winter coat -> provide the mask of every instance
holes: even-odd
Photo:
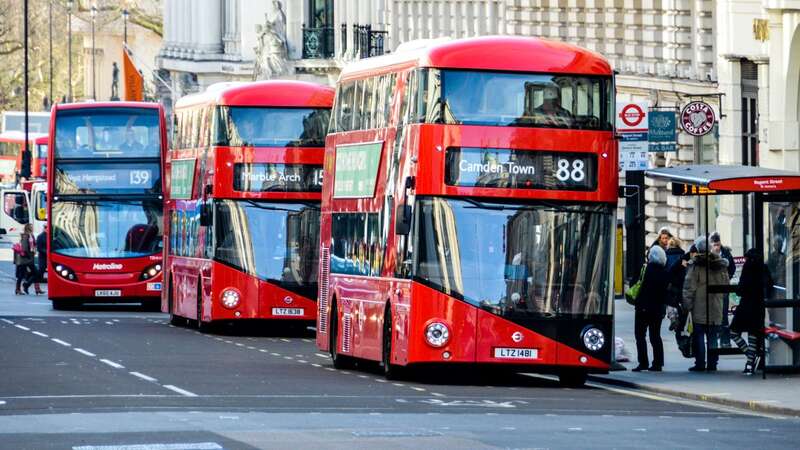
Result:
[[[774,282],[766,265],[762,263],[759,271],[759,263],[748,263],[743,267],[736,292],[740,297],[740,302],[735,310],[733,319],[730,325],[730,330],[739,333],[747,332],[753,334],[762,332],[764,327],[765,313],[765,298],[769,297]]]
[[[20,237],[20,244],[23,251],[23,256],[15,252],[14,255],[14,264],[18,266],[23,265],[28,265],[34,263],[34,254],[36,246],[32,235],[28,233],[23,233]]]
[[[666,313],[666,298],[668,279],[664,266],[653,262],[649,262],[646,267],[635,306],[636,311],[643,312],[661,317],[663,318]]]
[[[690,260],[687,270],[683,291],[683,307],[692,314],[693,323],[707,325],[718,325],[722,324],[723,294],[719,293],[710,293],[706,299],[707,285],[724,285],[729,284],[730,280],[728,273],[728,261],[713,253],[700,253]],[[706,279],[708,269],[708,280]]]
[[[667,262],[665,269],[667,274],[668,280],[666,299],[666,304],[671,306],[676,307],[681,303],[682,292],[685,278],[686,269],[681,262],[685,253],[681,248],[670,248],[666,250]]]
[[[735,261],[734,260],[731,249],[729,247],[721,246],[721,257],[728,262],[727,270],[729,278],[733,278],[736,271]]]

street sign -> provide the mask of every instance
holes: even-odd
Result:
[[[647,170],[648,166],[648,150],[649,146],[648,137],[648,118],[649,102],[617,102],[616,129],[620,138],[618,141],[619,171]]]
[[[650,111],[648,120],[649,124],[648,136],[649,144],[649,150],[652,152],[661,152],[676,151],[676,115],[674,111]]]
[[[702,136],[708,133],[712,130],[716,120],[715,114],[712,107],[707,103],[700,101],[693,101],[686,105],[681,112],[680,121],[682,127],[684,131],[693,136]]]

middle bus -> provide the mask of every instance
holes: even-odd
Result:
[[[246,83],[222,83],[210,86],[206,92],[183,97],[175,106],[174,142],[167,159],[165,212],[166,284],[162,298],[162,311],[170,313],[171,322],[176,324],[188,319],[204,330],[215,321],[247,319],[284,319],[314,321],[316,314],[319,220],[324,147],[334,92],[332,88],[310,83],[291,81],[265,81]]]

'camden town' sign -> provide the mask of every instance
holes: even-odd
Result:
[[[686,105],[682,110],[680,116],[680,122],[684,131],[694,136],[702,136],[710,132],[714,125],[716,120],[714,111],[710,105],[701,101],[693,101]]]

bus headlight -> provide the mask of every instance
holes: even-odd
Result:
[[[222,292],[221,298],[221,302],[224,307],[228,309],[232,309],[236,308],[239,304],[240,300],[240,296],[239,292],[233,289],[227,289]]]
[[[76,281],[77,279],[75,272],[70,268],[62,264],[55,264],[54,267],[56,273],[63,278],[72,281]]]
[[[582,338],[584,345],[588,350],[593,351],[597,351],[604,347],[605,342],[605,338],[604,334],[600,329],[593,327],[587,327],[582,334]]]
[[[445,346],[449,340],[449,329],[444,323],[438,322],[430,323],[426,328],[425,335],[427,343],[432,346],[437,348]]]
[[[162,269],[162,265],[160,264],[155,264],[147,267],[143,270],[140,276],[140,280],[147,280],[155,277],[160,273]]]

